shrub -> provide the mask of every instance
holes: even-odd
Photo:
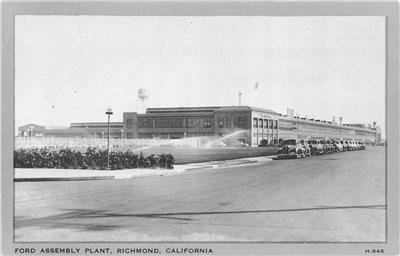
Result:
[[[47,148],[34,148],[30,149],[18,149],[14,151],[14,168],[61,168],[65,169],[69,168],[80,169],[105,169],[107,166],[107,151],[94,148],[87,148],[86,152],[82,152],[69,149],[69,148],[52,151]],[[115,151],[111,151],[109,156],[110,168],[114,170],[118,169],[137,168],[173,168],[174,160],[173,156],[169,154],[162,154],[158,156],[151,154],[145,157],[142,153],[136,154],[129,150],[125,152]]]

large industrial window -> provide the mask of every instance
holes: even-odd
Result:
[[[211,126],[211,118],[205,118],[204,127],[206,128],[210,128]]]
[[[257,118],[253,118],[253,128],[257,128],[258,126],[258,119]]]
[[[246,117],[235,117],[234,120],[234,127],[237,128],[247,128]]]
[[[273,124],[272,120],[268,120],[268,122],[269,126],[268,124],[269,129],[272,129],[273,128]]]
[[[219,127],[222,128],[231,128],[233,124],[232,119],[231,117],[226,117],[222,118],[219,118]]]
[[[126,119],[127,127],[127,129],[133,129],[133,119],[129,118],[130,119]]]
[[[210,128],[211,126],[211,118],[190,118],[188,119],[187,120],[187,127],[190,128]]]
[[[141,128],[153,128],[153,123],[151,118],[139,118],[138,121],[138,127]]]
[[[273,120],[274,125],[274,129],[277,129],[278,128],[277,124],[277,120]]]
[[[156,119],[155,120],[155,127],[158,128],[183,128],[183,119],[171,118],[158,118]]]
[[[259,128],[263,128],[263,119],[259,119],[258,122],[258,126]]]
[[[268,120],[267,119],[263,119],[263,125],[264,129],[267,129],[268,127]]]

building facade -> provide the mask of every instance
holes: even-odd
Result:
[[[32,124],[22,126],[18,128],[18,136],[25,137],[47,137],[70,138],[103,138],[107,137],[108,127],[107,122],[84,122],[82,123],[71,123],[70,127],[52,128],[47,128],[43,126]],[[110,138],[122,138],[123,134],[123,122],[110,122]]]
[[[234,134],[235,140],[253,146],[258,146],[263,139],[270,145],[274,145],[285,139],[336,139],[359,140],[371,144],[380,143],[381,135],[379,127],[367,127],[361,124],[353,125],[341,125],[331,121],[316,120],[293,116],[293,110],[289,111],[284,115],[271,110],[246,106],[213,106],[209,107],[150,108],[142,115],[135,112],[124,112],[122,122],[110,122],[110,138],[124,138],[128,139],[141,138],[176,139],[180,138],[206,136],[222,137]],[[71,123],[70,128],[48,129],[42,126],[31,124],[19,127],[19,136],[66,137],[82,137],[103,138],[107,137],[107,122],[88,122],[84,123]]]
[[[204,107],[172,108],[148,108],[145,114],[138,114],[135,112],[125,112],[123,115],[123,134],[124,138],[167,138],[171,139],[178,138],[198,136],[217,136],[222,137],[233,133],[237,133],[236,137],[239,141],[256,147],[262,140],[266,140],[269,144],[273,145],[284,139],[290,139],[294,138],[305,139],[340,139],[359,140],[368,143],[379,143],[380,133],[379,127],[371,128],[357,127],[341,125],[331,122],[295,117],[291,115],[283,115],[271,110],[245,106],[224,106],[220,107]]]

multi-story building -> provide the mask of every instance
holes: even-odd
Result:
[[[379,127],[368,128],[361,125],[341,125],[331,121],[302,118],[293,115],[293,110],[288,111],[286,116],[271,110],[246,106],[216,106],[212,107],[190,107],[168,108],[148,108],[144,114],[139,114],[135,112],[123,112],[123,122],[110,122],[110,138],[149,138],[172,139],[202,136],[226,136],[235,132],[235,139],[255,147],[263,140],[272,145],[277,144],[280,140],[293,138],[306,139],[344,139],[361,140],[368,143],[380,143],[381,133]],[[40,136],[49,137],[92,137],[103,138],[107,136],[107,122],[97,122],[95,123],[72,123],[69,128],[59,129],[46,129],[42,126],[30,124],[19,128],[19,136],[35,136],[34,129]]]
[[[125,138],[178,138],[196,136],[225,136],[234,132],[238,132],[237,138],[243,142],[255,146],[259,144],[261,140],[266,140],[270,144],[277,144],[279,140],[293,138],[308,139],[312,138],[325,139],[346,139],[361,140],[373,144],[380,133],[379,127],[373,129],[340,125],[333,122],[302,118],[293,116],[293,111],[288,112],[288,115],[283,115],[271,110],[246,106],[223,106],[221,107],[197,107],[175,108],[148,108],[145,114],[138,114],[135,112],[125,112],[123,115],[123,129]]]

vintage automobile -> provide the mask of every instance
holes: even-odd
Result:
[[[300,142],[303,146],[305,150],[305,156],[311,156],[311,148],[307,141],[305,140],[300,140]]]
[[[345,140],[344,143],[344,149],[345,147],[346,151],[350,151],[354,149],[352,148],[349,141],[347,140]]]
[[[291,139],[287,140],[284,140],[279,146],[276,153],[277,154],[279,159],[296,158],[296,159],[301,158],[305,156],[305,149],[298,139]]]
[[[337,142],[339,143],[337,144],[340,144],[342,148],[342,152],[348,151],[347,150],[344,140],[343,142],[343,140],[341,140]]]
[[[359,146],[361,150],[365,150],[365,146],[364,142],[360,141],[358,142],[359,144]]]
[[[320,155],[324,154],[324,150],[323,146],[320,142],[319,140],[311,139],[313,140],[309,140],[308,143],[310,146],[311,155]]]
[[[351,150],[355,151],[359,149],[358,148],[357,145],[355,141],[349,141],[349,143]]]
[[[343,144],[342,142],[344,141],[340,141],[336,140],[338,141],[334,141],[334,144],[336,148],[336,152],[343,152]]]
[[[326,154],[330,154],[331,152],[331,148],[329,144],[328,145],[328,141],[324,140],[320,140],[320,142],[322,145],[323,149],[323,153]]]
[[[336,153],[337,151],[337,149],[333,140],[331,140],[327,139],[326,142],[328,144],[326,144],[328,148],[328,152],[329,154]]]

